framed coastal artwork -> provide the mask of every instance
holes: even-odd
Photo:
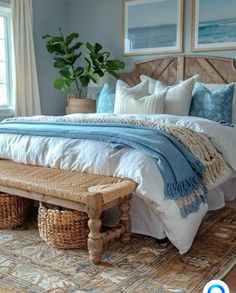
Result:
[[[236,0],[193,0],[193,12],[192,35],[192,51],[222,50],[232,49],[236,49]]]
[[[183,19],[183,0],[123,0],[123,36],[122,40],[125,55],[154,54],[165,53],[182,52]]]

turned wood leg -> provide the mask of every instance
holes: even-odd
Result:
[[[120,217],[120,225],[124,226],[125,230],[121,237],[121,241],[124,243],[126,243],[130,240],[131,236],[131,224],[129,211],[130,209],[130,205],[129,201],[131,197],[132,196],[126,196],[122,202],[121,202],[119,206],[121,214]]]
[[[100,231],[101,227],[101,218],[100,220],[102,209],[102,198],[101,194],[93,194],[95,195],[91,195],[87,196],[86,200],[87,204],[87,212],[90,219],[89,218],[88,224],[90,231],[89,235],[88,236],[88,248],[90,259],[90,263],[98,265],[101,261],[101,257],[103,249],[103,242],[102,235]]]

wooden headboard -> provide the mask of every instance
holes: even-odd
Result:
[[[142,74],[158,79],[169,85],[177,83],[178,81],[186,79],[196,74],[200,74],[200,81],[207,83],[229,83],[236,80],[236,60],[232,59],[216,57],[204,56],[186,56],[182,55],[180,56],[172,56],[157,58],[158,59],[147,60],[136,63],[134,70],[130,73],[120,75],[120,79],[124,80],[126,82],[131,85],[136,84],[140,81],[138,77]]]

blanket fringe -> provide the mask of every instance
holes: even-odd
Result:
[[[165,185],[164,192],[167,198],[172,199],[179,199],[184,197],[185,196],[190,194],[197,188],[202,184],[201,178],[197,175],[193,176],[195,177],[191,177],[177,184],[175,183],[172,184],[168,183]]]

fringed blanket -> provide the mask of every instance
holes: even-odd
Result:
[[[167,198],[175,200],[179,207],[183,217],[186,217],[189,213],[197,211],[201,203],[205,202],[206,194],[205,184],[212,183],[229,169],[222,157],[213,146],[208,138],[189,129],[176,126],[166,126],[157,122],[142,119],[122,118],[117,117],[82,117],[78,118],[60,117],[54,118],[44,117],[35,119],[23,118],[14,118],[1,123],[0,132],[31,135],[50,136],[56,136],[76,138],[81,138],[106,141],[120,144],[136,148],[157,159],[158,166],[162,174],[165,185],[164,192]]]

